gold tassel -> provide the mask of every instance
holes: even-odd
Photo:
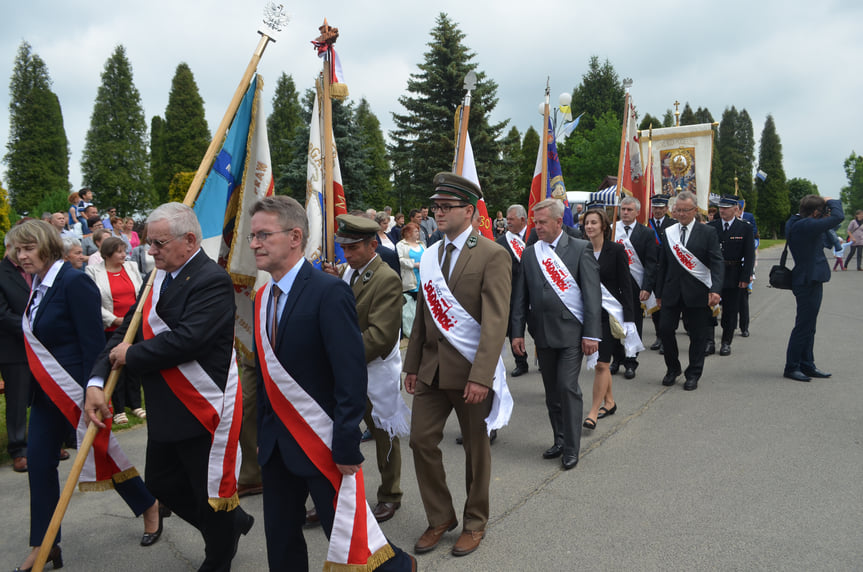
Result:
[[[344,564],[327,561],[324,563],[323,572],[363,572],[375,570],[383,564],[395,556],[395,554],[390,544],[387,544],[370,556],[366,564]]]
[[[348,87],[345,83],[333,83],[330,88],[330,93],[331,99],[343,100],[347,98],[349,94]]]
[[[88,482],[79,482],[79,490],[82,492],[102,492],[110,490],[114,488],[114,482],[110,479],[105,480]]]
[[[233,510],[239,506],[239,499],[236,492],[232,497],[226,498],[210,498],[208,501],[214,511],[229,511]]]
[[[112,479],[115,484],[119,484],[140,476],[138,472],[134,466],[128,469],[116,474],[112,476]]]

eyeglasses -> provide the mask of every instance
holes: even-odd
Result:
[[[169,239],[165,240],[150,239],[149,237],[145,242],[150,246],[158,249],[162,249],[166,245],[172,241],[179,237],[175,236]]]
[[[251,233],[246,237],[250,245],[255,239],[262,243],[266,241],[271,235],[279,233],[285,233],[289,232],[293,230],[293,228],[289,229],[284,229],[276,231],[268,232],[264,231],[260,231],[255,233]]]
[[[453,208],[462,208],[470,205],[467,204],[454,204],[456,205],[448,204],[435,204],[430,207],[431,212],[434,213],[440,212],[446,214],[450,212]]]
[[[679,213],[683,213],[690,212],[696,209],[696,207],[685,208],[675,207],[672,212]]]

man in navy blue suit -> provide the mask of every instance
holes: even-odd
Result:
[[[784,376],[799,381],[808,382],[812,377],[825,378],[831,375],[818,369],[815,364],[813,350],[817,319],[823,295],[823,283],[830,280],[831,272],[823,251],[823,234],[843,221],[844,215],[840,201],[828,199],[815,195],[807,195],[800,201],[799,212],[787,220],[785,232],[787,243],[795,262],[792,274],[792,291],[795,296],[797,308],[794,328],[791,332],[787,349]]]
[[[306,518],[305,501],[310,493],[325,533],[330,537],[333,531],[335,490],[332,479],[359,473],[364,458],[360,451],[360,424],[366,407],[367,375],[365,353],[352,291],[346,282],[315,269],[303,257],[308,234],[308,222],[303,207],[290,197],[276,196],[263,199],[252,207],[250,246],[254,250],[257,268],[271,273],[271,282],[258,292],[255,353],[258,366],[258,426],[259,458],[264,486],[264,515],[269,569],[274,570],[308,570],[308,554],[302,528]],[[394,554],[381,564],[380,570],[416,570],[415,559],[390,544]],[[322,449],[307,428],[331,434],[329,450]],[[316,418],[292,417],[285,404],[297,411],[318,410]],[[281,393],[285,383],[302,393],[302,403],[293,394]],[[365,501],[356,510],[367,510]]]

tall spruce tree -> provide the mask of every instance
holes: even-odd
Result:
[[[807,195],[811,194],[818,195],[820,194],[816,184],[805,178],[792,178],[787,181],[787,185],[789,200],[789,213],[797,213],[799,208],[800,200]]]
[[[592,55],[588,64],[588,71],[583,74],[581,83],[573,90],[571,107],[575,113],[584,113],[579,123],[579,128],[588,131],[594,129],[600,117],[608,112],[612,112],[618,123],[622,125],[625,102],[625,91],[616,71],[608,59],[600,65],[598,56]]]
[[[25,40],[18,49],[10,82],[10,129],[4,159],[7,169],[7,180],[13,209],[20,213],[30,213],[46,194],[61,191],[67,193],[72,189],[69,180],[69,152],[59,99],[51,90],[52,82],[45,62],[33,50]]]
[[[784,225],[789,213],[789,197],[783,165],[781,144],[772,115],[768,115],[761,136],[759,149],[758,168],[767,174],[766,180],[758,179],[756,183],[758,202],[756,212],[761,236],[775,238],[784,232]]]
[[[274,184],[276,194],[291,194],[287,181],[283,174],[289,169],[296,152],[297,136],[308,124],[303,119],[303,112],[296,89],[295,84],[291,76],[283,72],[277,82],[272,102],[272,111],[267,120],[267,127],[270,146],[271,163],[273,168]],[[300,146],[305,150],[308,141]],[[305,184],[302,188],[297,190],[304,190]]]
[[[168,173],[169,169],[166,156],[165,143],[165,122],[163,118],[157,115],[151,118],[150,129],[150,174],[155,196],[160,203],[165,201],[166,196],[163,192],[162,182],[170,177]]]
[[[153,175],[154,185],[160,203],[168,200],[169,188],[174,175],[181,172],[196,171],[209,145],[211,136],[206,121],[203,100],[200,95],[191,68],[184,62],[179,64],[174,75],[165,114],[163,134],[160,143],[164,152],[163,160]]]
[[[4,242],[5,235],[11,227],[11,221],[10,217],[11,213],[11,206],[8,194],[0,181],[0,258],[5,253]]]
[[[663,127],[662,121],[659,118],[655,117],[648,113],[646,113],[639,124],[639,130],[646,131],[652,126],[654,129]]]
[[[491,124],[489,118],[498,101],[496,96],[497,84],[478,69],[478,64],[473,61],[475,54],[463,44],[465,35],[444,12],[437,17],[423,62],[417,65],[419,72],[411,74],[407,87],[408,94],[400,97],[399,102],[405,109],[405,113],[393,113],[395,129],[390,132],[392,143],[389,148],[397,188],[408,206],[423,203],[436,172],[451,170],[455,144],[454,114],[464,97],[464,80],[467,73],[472,70],[477,72],[477,84],[472,94],[469,125],[469,130],[480,182],[494,180],[500,157],[498,138],[508,121]]]
[[[690,102],[686,102],[683,110],[680,116],[680,126],[693,125],[699,123],[689,103]]]
[[[115,206],[121,214],[144,213],[154,206],[156,198],[150,179],[147,145],[147,126],[139,92],[134,84],[132,69],[123,46],[119,44],[105,64],[82,154],[81,168],[84,184],[96,192],[99,204]]]
[[[581,131],[580,127],[559,146],[560,161],[567,190],[595,191],[607,176],[617,176],[622,125],[615,113],[609,110],[599,117],[593,129]]]
[[[755,150],[754,130],[752,120],[745,108],[740,110],[737,121],[736,136],[739,162],[736,168],[738,179],[739,194],[746,200],[746,210],[754,213],[757,207],[758,195],[754,188],[754,172]]]
[[[853,151],[844,162],[844,168],[848,182],[848,185],[842,188],[840,195],[841,199],[848,208],[848,212],[853,213],[857,210],[863,209],[863,156],[858,155]]]
[[[524,135],[521,146],[521,158],[519,162],[517,179],[517,195],[516,202],[527,205],[529,200],[530,190],[536,165],[536,161],[540,143],[540,138],[539,134],[533,126],[529,126]]]
[[[386,145],[379,121],[365,98],[361,98],[354,115],[354,126],[355,136],[362,145],[366,155],[366,162],[370,168],[368,180],[364,182],[366,189],[362,192],[367,199],[368,206],[380,210],[387,205],[391,206],[395,200],[393,192],[391,177],[391,171],[387,155]]]

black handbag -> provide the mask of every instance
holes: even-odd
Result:
[[[792,270],[786,267],[786,263],[788,251],[787,241],[785,247],[779,261],[779,264],[772,267],[769,273],[769,285],[774,288],[788,290],[792,289]]]

